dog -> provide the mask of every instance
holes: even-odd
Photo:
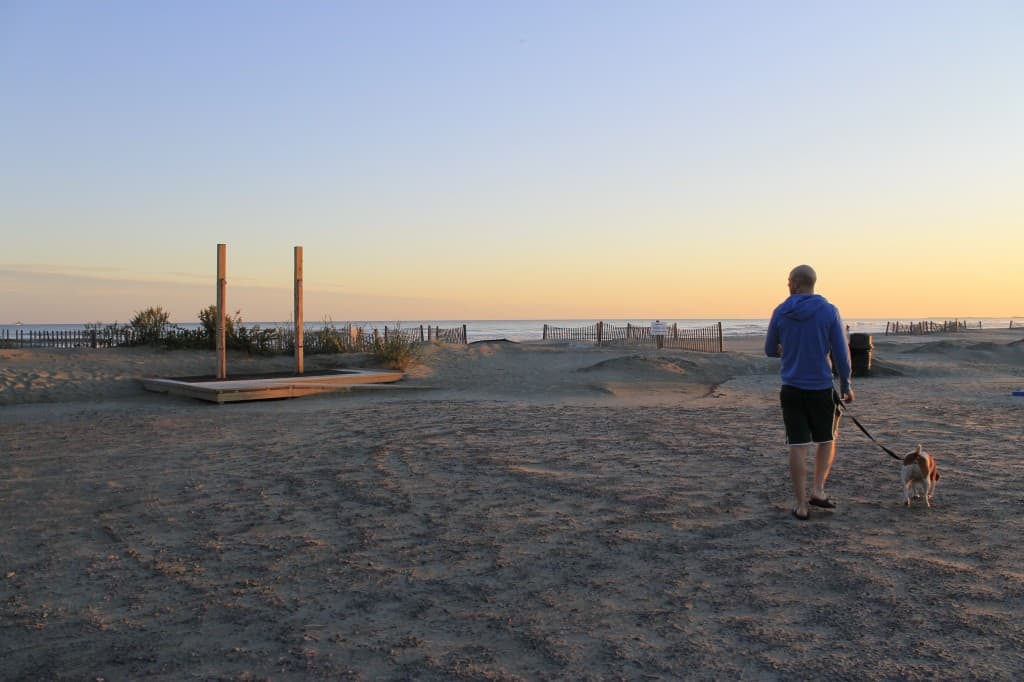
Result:
[[[908,453],[904,456],[901,470],[902,496],[903,504],[909,508],[911,501],[912,490],[914,499],[923,498],[927,507],[931,507],[931,500],[938,480],[940,476],[934,457],[923,450],[919,443],[914,451]]]

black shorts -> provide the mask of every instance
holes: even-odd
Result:
[[[833,441],[838,427],[840,412],[834,398],[834,392],[832,388],[821,390],[805,390],[783,385],[780,392],[780,398],[788,445],[801,445],[813,443],[827,443]]]

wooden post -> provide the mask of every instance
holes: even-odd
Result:
[[[295,370],[297,375],[302,375],[304,370],[304,331],[303,308],[303,246],[294,246],[294,307],[295,329]]]
[[[225,328],[226,286],[226,244],[217,244],[217,293],[216,298],[217,310],[216,329],[217,379],[226,379],[226,354],[225,343],[226,339]]]
[[[602,344],[603,330],[603,321],[598,321],[596,324],[596,333],[597,331],[596,345],[599,346]]]
[[[724,341],[723,337],[722,324],[720,320],[718,323],[718,338],[719,352],[724,352]]]
[[[463,344],[468,345],[468,340],[467,325],[463,323],[462,328],[462,332]]]

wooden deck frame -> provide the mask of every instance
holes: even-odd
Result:
[[[236,379],[219,380],[211,377],[161,378],[142,378],[143,387],[150,391],[188,397],[221,404],[225,403],[273,399],[294,398],[328,392],[346,391],[354,387],[397,382],[405,375],[399,371],[339,369],[321,372],[290,376],[270,375],[265,377],[253,376]]]
[[[303,342],[303,246],[294,246],[295,374],[274,374],[242,376],[231,379],[227,378],[225,317],[226,301],[226,244],[218,243],[217,248],[217,273],[216,334],[217,372],[215,377],[143,378],[142,383],[146,390],[219,403],[291,398],[328,392],[345,391],[354,387],[393,383],[403,379],[404,373],[397,371],[338,369],[304,373]]]

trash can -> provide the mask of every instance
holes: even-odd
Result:
[[[873,341],[871,335],[860,333],[854,333],[849,335],[849,345],[851,358],[852,374],[855,377],[862,377],[870,375],[872,360]]]

